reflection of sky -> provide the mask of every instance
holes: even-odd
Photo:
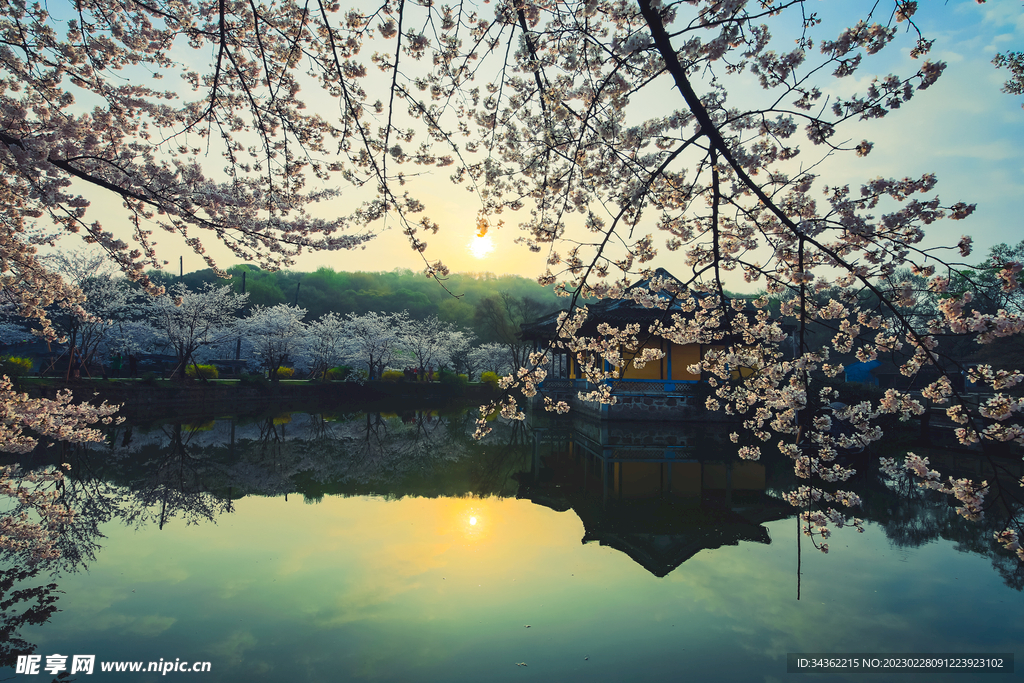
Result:
[[[788,652],[1009,652],[1021,641],[1020,594],[1005,589],[985,558],[956,553],[945,540],[914,549],[893,550],[874,526],[863,535],[839,532],[827,557],[803,547],[802,600],[796,602],[796,525],[791,519],[769,524],[773,545],[747,543],[700,553],[660,580],[620,552],[594,544],[582,545],[583,528],[577,517],[514,499],[445,498],[431,499],[326,498],[314,506],[293,499],[248,497],[215,524],[150,526],[135,531],[108,524],[106,544],[89,571],[60,578],[60,610],[48,625],[23,633],[42,653],[96,654],[99,659],[209,659],[214,671],[203,680],[289,681],[366,680],[404,681],[577,680],[783,680]]]

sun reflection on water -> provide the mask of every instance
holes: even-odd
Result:
[[[462,508],[458,514],[458,528],[465,540],[474,542],[479,541],[490,535],[491,529],[488,522],[492,516],[488,516],[484,501],[474,500],[472,505]]]

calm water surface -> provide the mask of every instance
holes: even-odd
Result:
[[[714,429],[568,423],[537,428],[501,427],[482,445],[467,439],[473,425],[467,416],[410,413],[402,415],[313,416],[296,414],[255,421],[224,420],[112,432],[109,444],[64,454],[74,466],[66,495],[83,514],[64,544],[65,559],[18,584],[25,588],[57,583],[56,609],[45,623],[20,627],[19,636],[44,654],[95,654],[98,661],[210,661],[210,673],[95,673],[78,680],[366,681],[751,681],[816,680],[827,677],[786,673],[788,652],[1022,652],[1021,572],[991,544],[991,530],[958,521],[944,501],[927,499],[911,487],[864,474],[866,532],[839,531],[825,556],[804,540],[798,550],[796,520],[777,495],[793,481],[784,463],[731,463]],[[1000,674],[900,674],[896,680],[1000,681],[1016,677]],[[50,680],[6,671],[15,680]],[[826,680],[864,680],[854,673]]]

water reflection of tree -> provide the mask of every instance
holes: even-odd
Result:
[[[851,456],[851,464],[858,472],[841,487],[856,490],[863,501],[858,516],[879,526],[893,546],[899,548],[915,548],[940,540],[952,542],[956,550],[987,557],[1008,587],[1024,591],[1024,569],[1019,561],[995,540],[994,533],[1006,528],[1007,523],[1016,524],[1024,509],[1020,496],[1021,463],[1018,457],[1003,457],[999,454],[923,447],[914,438],[903,438],[887,451]],[[986,499],[985,516],[978,522],[968,521],[958,514],[949,497],[920,487],[918,479],[903,475],[897,478],[888,477],[878,469],[878,455],[884,455],[902,461],[908,449],[941,465],[942,470],[954,476],[970,476],[979,481],[988,479],[993,491]],[[761,459],[770,470],[770,494],[776,496],[799,485],[790,464],[769,455]]]
[[[956,550],[987,557],[1006,585],[1017,590],[1024,590],[1024,568],[1015,556],[996,542],[994,535],[1006,527],[1008,522],[1016,524],[1022,512],[1021,502],[1017,496],[1010,494],[1012,484],[1019,480],[1019,476],[1008,470],[1006,462],[996,463],[1000,466],[992,469],[983,466],[991,460],[972,453],[974,466],[981,466],[997,494],[989,498],[984,517],[978,521],[969,521],[959,515],[947,496],[918,486],[918,480],[905,473],[893,479],[878,472],[876,492],[864,502],[868,516],[882,526],[888,539],[896,547],[918,547],[939,539],[953,542]]]
[[[496,491],[507,490],[515,473],[526,464],[525,458],[533,447],[533,432],[524,421],[516,421],[502,429],[492,430],[492,437],[489,446],[489,457],[482,460],[483,466],[479,473],[479,490]]]
[[[508,438],[482,447],[470,438],[475,425],[465,411],[439,415],[436,411],[410,411],[400,414],[366,413],[337,416],[294,413],[245,422],[216,421],[200,432],[191,432],[179,425],[163,425],[160,439],[136,440],[130,451],[119,456],[122,465],[145,476],[114,475],[139,492],[172,482],[179,490],[208,491],[229,499],[248,494],[277,495],[299,492],[316,499],[326,493],[396,495],[439,495],[448,490],[441,480],[448,469],[471,458],[475,462],[473,482],[462,493],[478,492],[475,487],[492,487],[487,481],[507,481],[487,472],[498,472],[509,444],[517,443],[521,449],[526,441],[521,429],[507,428]],[[434,491],[426,481],[434,480]]]
[[[299,493],[312,502],[329,495],[428,496],[517,495],[517,473],[530,470],[534,436],[520,423],[496,423],[494,437],[482,443],[472,441],[473,415],[410,410],[403,413],[363,413],[347,415],[291,414],[246,421],[227,419],[188,424],[166,424],[147,430],[123,425],[110,430],[107,443],[55,448],[34,458],[35,468],[70,462],[73,469],[62,485],[61,500],[79,513],[60,533],[57,546],[63,556],[51,566],[67,571],[89,566],[102,544],[102,525],[118,520],[136,527],[179,520],[189,524],[208,522],[232,510],[232,501],[251,494],[269,496]],[[1012,557],[994,542],[991,534],[1021,512],[1021,501],[1009,495],[991,497],[996,502],[980,525],[961,520],[943,498],[922,490],[910,479],[889,480],[879,473],[872,457],[857,463],[856,485],[864,501],[862,517],[878,524],[896,547],[916,547],[938,539],[952,540],[960,551],[985,555],[1010,587],[1024,589],[1024,576]],[[771,456],[764,458],[769,497],[796,484],[789,463],[773,463]],[[1010,472],[1008,485],[996,470],[966,473],[992,480],[1008,492],[1021,474]],[[701,430],[685,444],[696,452],[715,452],[715,445]],[[970,463],[985,463],[987,458],[971,456]]]
[[[234,419],[198,424],[164,424],[148,431],[123,425],[109,430],[105,444],[56,445],[35,455],[31,466],[44,469],[66,461],[72,469],[61,484],[59,501],[77,511],[72,520],[55,531],[60,558],[29,566],[19,558],[6,558],[5,563],[24,567],[0,571],[0,667],[14,667],[18,655],[32,654],[36,647],[19,636],[22,627],[45,624],[55,611],[59,592],[55,584],[31,585],[38,574],[87,569],[102,549],[104,525],[118,521],[136,528],[152,524],[162,528],[174,519],[190,524],[209,522],[232,509],[232,500],[245,494],[276,495],[299,491],[313,500],[326,492],[347,495],[365,493],[388,496],[506,493],[512,473],[521,469],[528,449],[528,437],[519,423],[504,430],[503,438],[491,440],[485,449],[469,437],[476,425],[465,413],[440,416],[433,412],[411,411],[398,417],[374,413],[332,418],[321,415],[296,415],[238,423]],[[463,466],[453,485],[451,466]]]
[[[56,604],[59,594],[56,584],[32,585],[42,568],[38,564],[29,568],[15,568],[0,570],[0,668],[15,667],[18,656],[35,653],[36,646],[21,638],[20,631],[24,626],[36,626],[46,623],[57,610]],[[58,679],[68,678],[65,671]]]
[[[297,492],[314,501],[326,495],[378,495],[389,497],[417,496],[515,494],[512,474],[522,469],[529,438],[518,424],[501,429],[500,437],[482,445],[472,440],[473,420],[465,411],[441,415],[431,411],[410,411],[400,414],[363,413],[345,416],[294,414],[246,421],[212,420],[200,423],[166,423],[146,430],[124,425],[110,428],[106,443],[54,447],[37,455],[31,466],[44,469],[67,461],[72,469],[59,490],[60,501],[76,511],[74,518],[57,531],[57,546],[62,556],[47,566],[57,572],[88,568],[103,544],[103,525],[116,521],[138,528],[152,524],[162,528],[174,519],[189,524],[206,523],[233,509],[233,501],[246,495],[286,495]]]
[[[171,519],[179,518],[190,524],[211,520],[230,508],[230,499],[209,490],[206,484],[207,454],[191,442],[195,430],[183,425],[166,425],[160,429],[159,437],[139,443],[131,438],[130,428],[112,429],[105,445],[83,444],[56,446],[46,455],[50,461],[70,463],[71,471],[60,484],[58,501],[76,512],[70,522],[61,526],[55,535],[60,556],[46,565],[53,571],[75,571],[88,568],[103,543],[102,525],[115,520],[138,528],[154,522],[162,528]]]
[[[499,493],[509,480],[508,454],[518,446],[522,457],[524,438],[521,426],[504,430],[506,434],[485,448],[470,438],[475,426],[471,416],[464,412],[448,415],[439,415],[432,411],[409,411],[399,415],[368,413],[316,425],[313,438],[304,441],[305,462],[311,467],[295,479],[307,499],[318,499],[328,492],[349,495],[371,493],[388,497],[454,495]]]
[[[118,515],[123,496],[123,488],[103,479],[96,470],[97,458],[91,457],[96,447],[90,448],[83,444],[62,446],[63,455],[62,460],[71,464],[74,476],[64,477],[61,488],[61,501],[76,512],[71,522],[63,527],[57,537],[56,547],[61,555],[49,564],[52,568],[69,571],[86,570],[100,548],[100,540],[104,537],[99,527]]]
[[[425,412],[417,412],[403,419],[371,413],[334,417],[300,414],[264,418],[233,430],[229,447],[230,457],[219,472],[219,476],[240,492],[278,495],[293,492],[303,483],[313,482],[323,485],[377,485],[378,489],[412,472],[445,460],[458,460],[464,453],[467,440],[454,429],[451,421]]]
[[[211,492],[206,483],[209,459],[206,446],[197,442],[195,438],[200,429],[178,423],[159,427],[165,438],[165,446],[161,448],[145,447],[131,458],[131,468],[126,493],[122,497],[119,516],[124,522],[137,528],[152,523],[162,528],[169,520],[180,517],[188,524],[212,520],[230,508],[230,500]]]
[[[308,452],[312,462],[315,458],[318,467],[309,473],[315,482],[359,485],[384,484],[401,480],[428,467],[457,460],[466,453],[466,441],[454,426],[452,420],[439,417],[428,411],[415,411],[402,416],[386,417],[379,413],[369,413],[331,424],[331,428],[320,439],[307,441]]]

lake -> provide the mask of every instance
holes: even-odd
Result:
[[[483,443],[472,441],[473,414],[464,412],[409,411],[390,414],[293,414],[112,428],[107,443],[38,455],[32,466],[71,462],[64,496],[81,513],[61,543],[63,558],[21,574],[8,561],[3,588],[9,642],[0,653],[15,653],[15,635],[41,656],[39,675],[0,672],[14,680],[46,680],[47,655],[95,655],[95,671],[77,680],[318,681],[690,681],[864,680],[860,673],[787,674],[788,653],[877,656],[892,653],[1005,655],[1024,643],[1022,568],[991,539],[999,514],[980,524],[963,521],[946,501],[903,481],[887,480],[867,459],[851,487],[864,497],[865,533],[839,529],[825,555],[799,536],[794,510],[778,497],[795,482],[790,465],[782,461],[740,462],[727,447],[724,426],[590,422],[580,419],[532,424],[499,425]],[[874,680],[1014,680],[1015,674],[960,672],[881,674]],[[985,471],[977,454],[932,451],[930,458],[958,471]],[[209,661],[206,672],[101,671],[119,662],[164,668]],[[40,623],[17,623],[11,615],[37,604]]]

